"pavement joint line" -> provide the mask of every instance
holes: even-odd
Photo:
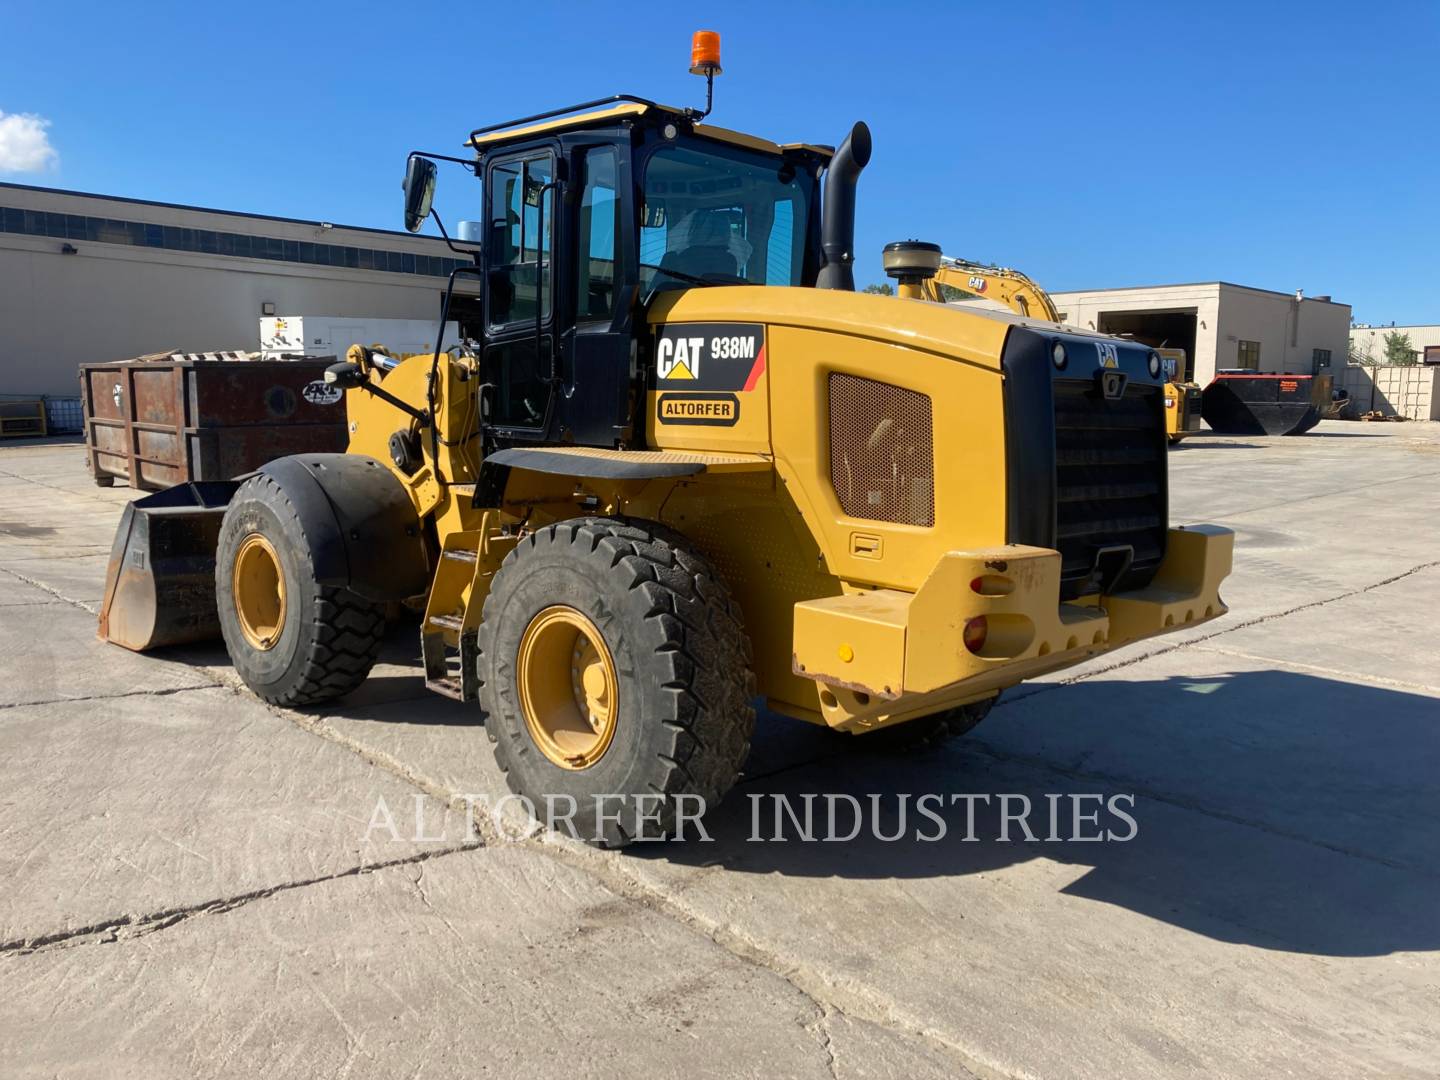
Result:
[[[1417,573],[1440,566],[1440,559],[1418,565],[1380,581],[1328,598],[1307,602],[1285,610],[1251,618],[1189,640],[1153,649],[1140,655],[1088,670],[1082,673],[1049,683],[1033,684],[1030,692],[1008,700],[1003,695],[996,703],[997,708],[1084,681],[1095,677],[1138,664],[1153,658],[1189,648],[1225,635],[1348,599],[1394,583]]]
[[[1003,752],[972,735],[965,748],[997,761],[1007,762],[1044,770],[1075,780],[1095,781],[1124,786],[1128,792],[1175,807],[1353,858],[1429,878],[1440,879],[1440,871],[1323,841],[1261,821],[1226,812],[1188,798],[1162,793],[1131,778],[1100,771],[1066,767],[1034,755]]]
[[[72,546],[93,546],[97,550],[90,552],[83,552],[61,555],[48,553],[33,555],[20,555],[10,554],[5,557],[12,563],[21,562],[48,562],[68,560],[105,557],[110,549],[98,545],[68,545]]]
[[[847,748],[821,754],[816,757],[779,766],[769,771],[752,775],[743,775],[737,782],[736,786],[741,787],[784,774],[800,768],[846,757],[853,752],[853,748]]]
[[[483,844],[477,841],[421,852],[408,856],[376,863],[360,863],[334,873],[258,888],[230,896],[139,915],[126,914],[80,928],[0,942],[0,954],[28,955],[89,944],[108,944],[140,937],[166,929],[196,916],[228,913],[252,902],[295,890],[346,878],[428,861],[437,858],[484,848]]]
[[[96,694],[77,697],[66,697],[32,701],[0,703],[0,712],[13,709],[57,705],[65,705],[109,701],[133,697],[158,697],[205,690],[225,689],[221,683],[208,683],[203,685],[138,690],[107,694]]]
[[[0,469],[0,475],[22,481],[50,491],[68,495],[74,495],[90,499],[108,506],[116,506],[116,501],[90,492],[71,488],[67,488],[37,480],[6,469]]]
[[[820,1013],[815,1020],[805,1026],[817,1040],[824,1055],[829,1073],[833,1080],[839,1080],[836,1057],[829,1025],[833,1009],[822,1003],[816,1003]]]
[[[1196,644],[1195,649],[1199,651],[1240,658],[1323,675],[1344,676],[1354,681],[1397,689],[1420,691],[1430,695],[1440,696],[1440,686],[1413,682],[1344,669],[1323,667],[1297,661],[1265,656],[1244,651],[1211,645]]]
[[[861,984],[844,987],[801,960],[784,954],[729,924],[719,922],[685,904],[680,896],[645,882],[625,871],[625,854],[600,851],[569,838],[543,834],[528,842],[562,863],[581,870],[619,896],[665,916],[708,939],[740,961],[781,978],[811,1002],[827,1018],[832,1013],[869,1022],[890,1031],[918,1038],[958,1059],[963,1067],[982,1080],[1027,1080],[1032,1074],[1005,1068],[906,1012],[894,999]]]
[[[308,714],[265,702],[252,696],[235,675],[234,681],[223,677],[218,685],[239,696],[245,695],[260,703],[268,713],[297,727],[306,732],[336,745],[442,803],[447,808],[467,816],[470,827],[483,843],[493,845],[503,840],[503,836],[483,814],[476,814],[474,805],[460,793],[418,771],[393,755],[345,735],[328,724],[325,716]],[[217,669],[206,667],[205,671],[213,677],[221,674]]]
[[[1244,510],[1226,513],[1222,515],[1226,520],[1271,510],[1281,507],[1317,500],[1333,498],[1341,496],[1352,497],[1353,491],[1329,491],[1282,501],[1270,503]],[[1435,476],[1435,470],[1428,470],[1421,473],[1367,483],[1365,489],[1367,491],[1374,488],[1402,482],[1429,478]]]
[[[86,603],[65,595],[58,590],[41,581],[26,576],[8,567],[0,567],[0,571],[26,584],[39,589],[70,605],[78,608],[92,615],[98,615],[98,608],[90,606]]]

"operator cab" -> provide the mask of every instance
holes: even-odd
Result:
[[[644,425],[635,421],[652,363],[645,309],[655,295],[674,290],[720,286],[852,288],[854,182],[870,155],[869,130],[859,123],[839,151],[808,144],[783,145],[703,123],[713,96],[708,91],[706,111],[665,106],[633,95],[620,95],[477,129],[470,134],[471,159],[412,152],[405,179],[406,229],[417,232],[431,212],[437,159],[461,164],[482,181],[479,246],[461,249],[475,264],[455,271],[441,318],[448,316],[456,276],[478,281],[478,339],[483,449],[528,443],[569,443],[606,448],[642,445]],[[697,33],[691,70],[712,82],[720,70],[716,35]],[[827,170],[824,215],[819,192],[821,170]]]
[[[566,441],[609,447],[626,438],[631,410],[632,345],[649,299],[663,291],[720,285],[814,286],[821,258],[817,178],[827,154],[815,148],[786,148],[699,124],[688,111],[632,100],[603,109],[529,125],[476,131],[471,138],[477,175],[483,179],[484,241],[479,258],[485,331],[482,367],[496,382],[485,417],[493,435],[508,441]]]

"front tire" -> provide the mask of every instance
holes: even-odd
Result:
[[[228,506],[220,532],[216,561],[216,598],[220,625],[232,663],[245,684],[264,701],[283,706],[319,704],[350,692],[363,683],[377,657],[385,625],[385,605],[371,602],[344,588],[321,585],[315,580],[314,560],[295,511],[279,482],[261,473],[243,482]]]
[[[530,533],[504,560],[485,602],[478,640],[479,697],[497,762],[513,792],[527,799],[537,816],[592,844],[610,848],[673,834],[681,813],[690,818],[719,801],[735,782],[748,750],[755,719],[750,650],[738,606],[718,574],[675,533],[649,522],[580,517]]]

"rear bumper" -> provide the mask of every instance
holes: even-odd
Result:
[[[1145,638],[1200,624],[1227,612],[1218,588],[1231,569],[1234,533],[1218,526],[1200,525],[1169,530],[1165,558],[1148,587],[1069,603],[1060,603],[1060,555],[1057,551],[1017,545],[946,553],[917,593],[879,589],[803,602],[795,606],[793,672],[819,684],[820,713],[827,725],[845,730],[868,730],[992,695],[1004,688]],[[988,634],[977,654],[963,643],[966,623],[984,615]]]

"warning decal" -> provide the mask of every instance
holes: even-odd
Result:
[[[660,423],[713,426],[732,426],[738,422],[740,407],[739,397],[732,393],[661,393],[657,399],[657,419]]]
[[[761,324],[729,323],[724,324],[680,323],[659,327],[655,354],[657,383],[661,389],[673,388],[740,391],[753,389],[765,367],[765,327]]]

